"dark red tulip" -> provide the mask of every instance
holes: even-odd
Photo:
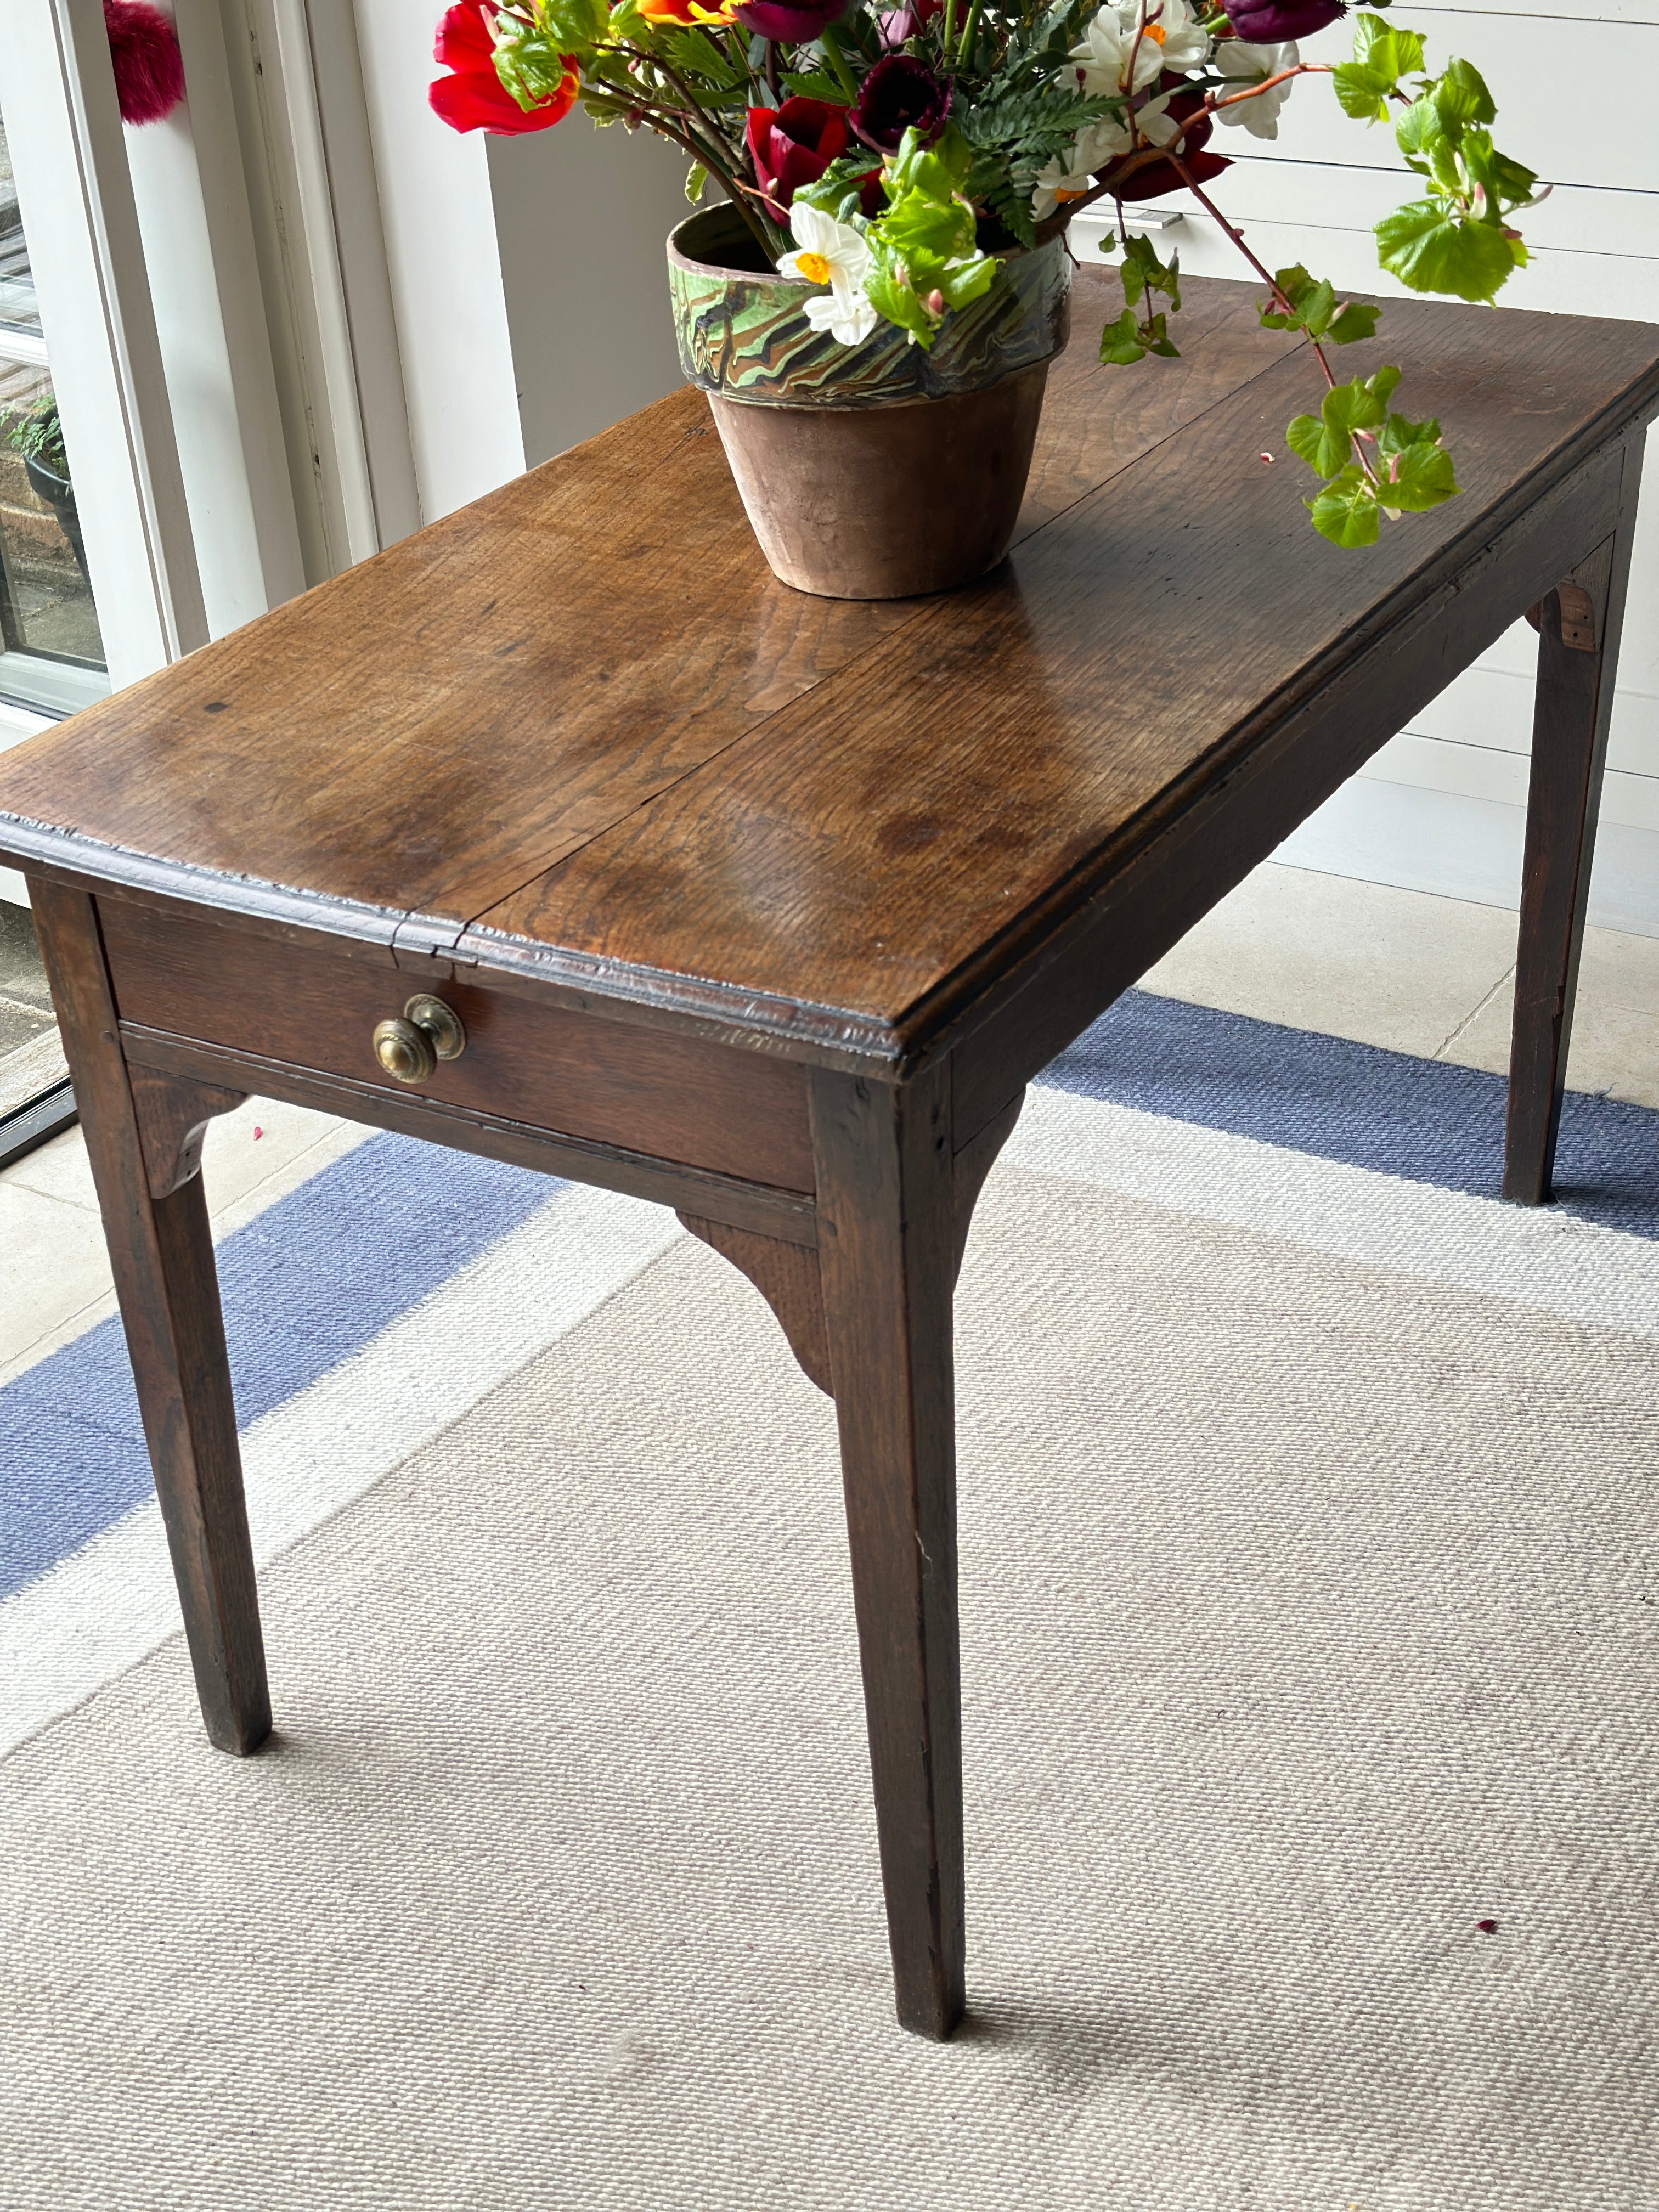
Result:
[[[441,118],[458,131],[481,130],[494,135],[519,135],[540,131],[557,123],[569,110],[577,96],[580,80],[574,58],[566,58],[566,73],[553,100],[530,111],[523,110],[501,83],[494,65],[494,47],[486,18],[486,0],[459,0],[446,12],[438,27],[433,58],[453,74],[434,80],[428,89],[429,104]]]
[[[1270,45],[1309,38],[1341,18],[1346,12],[1345,0],[1224,0],[1224,9],[1238,38],[1250,43]]]
[[[1188,127],[1177,153],[1193,181],[1203,185],[1217,178],[1231,165],[1228,159],[1203,150],[1214,129],[1212,118],[1206,115]],[[1169,159],[1164,159],[1132,172],[1121,183],[1110,185],[1115,197],[1125,202],[1142,201],[1184,189],[1184,181]],[[1177,122],[1187,120],[1201,105],[1205,94],[1198,89],[1176,93],[1165,111]],[[1110,181],[1110,168],[1097,173],[1105,181]]]
[[[902,53],[890,53],[878,60],[867,72],[847,119],[852,131],[866,145],[880,151],[896,151],[907,129],[914,129],[924,142],[931,141],[943,127],[950,109],[952,91],[948,82],[942,84],[923,61]]]
[[[750,0],[735,10],[735,20],[747,30],[775,42],[794,45],[807,44],[818,39],[827,25],[838,21],[850,12],[855,0]]]
[[[848,142],[846,107],[797,96],[787,99],[778,109],[750,108],[747,112],[747,141],[758,184],[773,214],[782,220],[797,189],[820,178],[830,162],[846,152]]]

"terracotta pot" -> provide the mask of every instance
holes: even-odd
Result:
[[[705,391],[751,526],[775,574],[797,589],[836,599],[893,599],[945,590],[984,573],[1006,554],[1024,492],[1049,361],[1066,340],[1070,264],[1061,239],[1006,258],[1004,276],[983,299],[947,317],[931,352],[884,322],[865,343],[850,349],[810,325],[802,309],[813,288],[766,269],[740,217],[726,204],[695,215],[672,234],[667,250],[680,358],[687,379]]]

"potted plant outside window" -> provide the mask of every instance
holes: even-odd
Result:
[[[1319,479],[1306,501],[1316,529],[1343,548],[1374,543],[1381,524],[1456,495],[1454,465],[1435,419],[1413,420],[1392,404],[1400,368],[1342,380],[1336,351],[1375,332],[1379,313],[1300,267],[1267,270],[1209,192],[1231,164],[1215,143],[1219,126],[1273,139],[1286,99],[1303,78],[1321,77],[1356,121],[1389,123],[1421,194],[1376,225],[1380,264],[1410,289],[1490,302],[1527,253],[1511,215],[1534,202],[1535,176],[1493,145],[1494,103],[1477,69],[1460,58],[1431,72],[1422,35],[1365,11],[1353,17],[1352,58],[1304,59],[1300,44],[1340,21],[1344,0],[459,0],[439,26],[432,106],[455,128],[515,133],[550,127],[580,102],[598,124],[652,129],[685,150],[694,206],[712,179],[726,197],[680,225],[669,242],[671,290],[684,374],[706,391],[750,518],[775,573],[799,587],[834,596],[884,597],[939,589],[982,573],[1006,552],[1023,494],[1048,362],[1066,340],[1067,224],[1094,200],[1115,203],[1125,306],[1102,338],[1101,362],[1113,370],[1178,352],[1170,324],[1181,307],[1179,262],[1127,230],[1125,203],[1186,191],[1216,220],[1262,283],[1261,324],[1305,340],[1320,405],[1287,425],[1286,441]]]
[[[0,434],[22,459],[31,489],[53,510],[84,582],[90,587],[83,543],[55,395],[49,391],[27,405],[8,411]]]

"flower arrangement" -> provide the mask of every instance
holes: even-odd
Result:
[[[556,125],[579,100],[596,123],[653,130],[686,152],[694,205],[712,178],[743,216],[760,267],[805,280],[811,325],[853,349],[886,320],[927,349],[948,316],[1003,282],[1006,257],[1053,236],[1091,201],[1115,202],[1125,307],[1103,335],[1101,361],[1118,367],[1178,352],[1169,324],[1180,307],[1179,264],[1127,228],[1124,204],[1185,189],[1215,218],[1267,289],[1261,323],[1304,339],[1326,385],[1319,410],[1291,422],[1286,441],[1320,480],[1307,502],[1315,528],[1341,547],[1375,543],[1381,517],[1429,509],[1457,494],[1453,462],[1434,419],[1414,421],[1393,409],[1397,366],[1342,382],[1332,365],[1333,349],[1373,335],[1379,313],[1299,266],[1268,271],[1207,191],[1231,164],[1213,146],[1218,125],[1271,140],[1297,80],[1323,76],[1346,115],[1366,125],[1389,121],[1422,193],[1376,225],[1380,264],[1411,289],[1489,303],[1527,252],[1510,216],[1536,200],[1534,174],[1495,149],[1493,100],[1476,68],[1459,58],[1431,74],[1421,35],[1368,11],[1354,15],[1352,59],[1304,61],[1300,44],[1346,15],[1346,0],[1223,0],[1205,14],[1182,0],[459,0],[440,24],[431,105],[455,129],[517,133]]]

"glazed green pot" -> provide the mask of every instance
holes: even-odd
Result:
[[[1062,239],[1006,258],[1002,276],[981,300],[947,316],[930,351],[886,322],[853,349],[810,325],[803,309],[815,288],[767,269],[737,212],[723,203],[681,223],[669,240],[670,282],[682,368],[707,395],[741,497],[767,560],[785,583],[823,596],[880,599],[944,590],[983,573],[1003,557],[1012,535],[1029,471],[1049,362],[1067,339],[1070,263]]]

